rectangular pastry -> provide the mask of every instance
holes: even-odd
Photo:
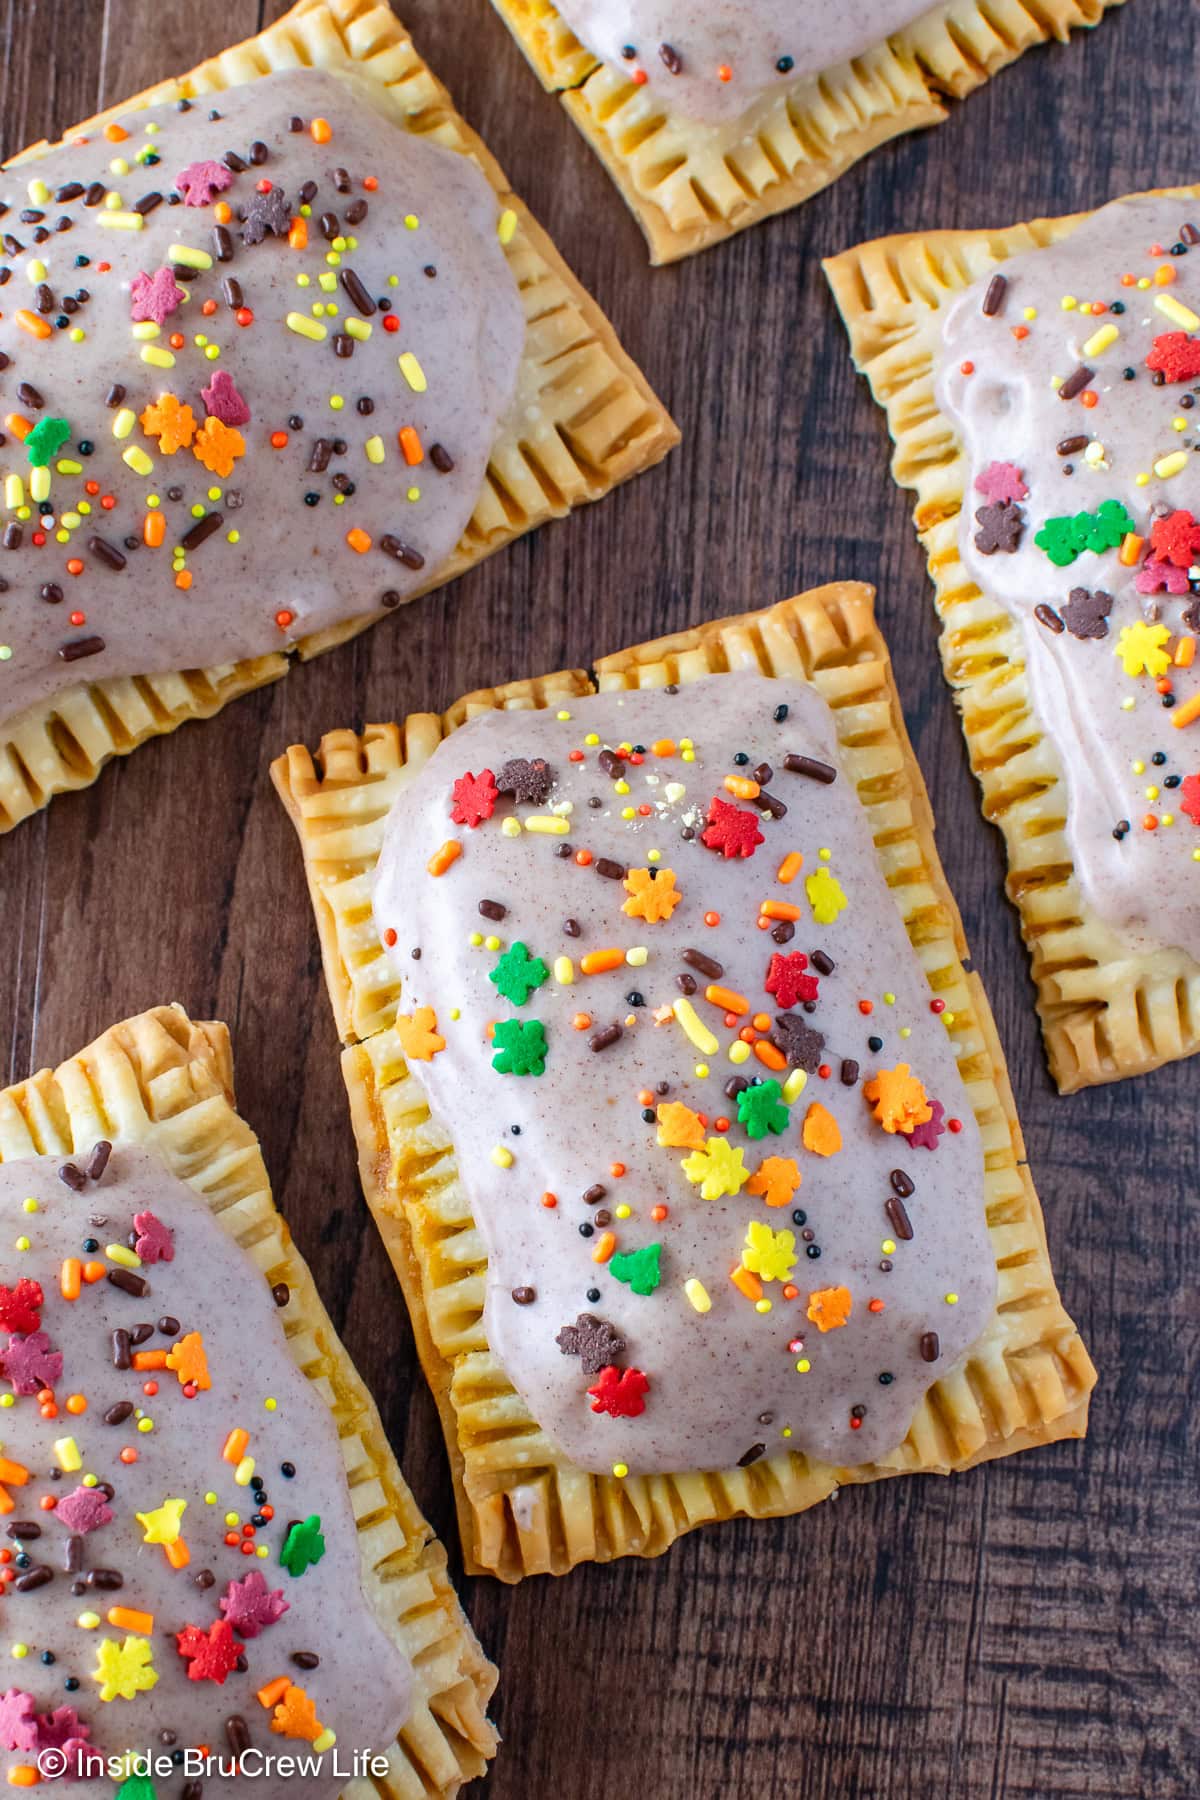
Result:
[[[1098,212],[996,230],[913,234],[865,244],[825,264],[858,367],[866,374],[895,439],[894,478],[917,491],[915,514],[943,626],[941,645],[988,816],[1003,828],[1009,856],[1008,886],[1030,951],[1051,1072],[1063,1092],[1143,1072],[1200,1048],[1200,723],[1196,646],[1200,622],[1200,433],[1192,422],[1200,383],[1200,188],[1119,200]]]
[[[677,440],[676,429],[606,322],[380,0],[304,0],[255,38],[85,123],[57,146],[35,145],[0,172],[0,770],[0,831],[11,827],[58,791],[90,783],[103,761],[286,672],[290,655],[315,656],[517,537],[658,461]]]
[[[647,238],[655,265],[697,252],[822,190],[878,144],[947,117],[946,97],[962,98],[1037,44],[1098,23],[1111,0],[1051,0],[1033,9],[1018,0],[961,0],[930,6],[927,0],[880,0],[832,8],[822,0],[725,0],[717,6],[650,0],[493,0],[546,89],[559,94],[572,119],[609,171]]]
[[[839,584],[600,660],[593,680],[578,670],[469,695],[444,715],[327,734],[315,756],[296,746],[272,770],[299,833],[337,1022],[364,1187],[406,1296],[451,1453],[467,1566],[509,1579],[627,1554],[652,1555],[709,1519],[794,1513],[850,1484],[906,1472],[947,1471],[1084,1431],[1094,1370],[1057,1293],[992,1019],[937,859],[928,802],[906,735],[869,588]]]
[[[10,1651],[0,1698],[0,1751],[12,1789],[60,1776],[134,1800],[234,1796],[250,1778],[271,1797],[296,1792],[331,1800],[342,1790],[415,1799],[451,1795],[485,1770],[497,1742],[485,1711],[496,1682],[446,1576],[445,1553],[419,1512],[385,1439],[377,1411],[339,1340],[274,1204],[256,1136],[233,1109],[228,1031],[165,1006],[124,1021],[60,1066],[0,1092],[0,1215],[6,1247],[0,1293],[0,1593]]]

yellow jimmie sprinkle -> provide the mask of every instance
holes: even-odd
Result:
[[[707,1029],[691,1004],[684,996],[675,1000],[672,1010],[690,1042],[704,1055],[715,1055],[719,1049],[719,1043],[716,1037]]]
[[[139,232],[145,228],[145,220],[143,215],[132,211],[116,210],[103,210],[96,215],[97,221],[101,226],[124,231]]]
[[[370,322],[359,318],[351,317],[346,320],[344,328],[347,334],[352,338],[359,341],[366,341],[371,337],[373,328]]]
[[[398,358],[398,365],[410,388],[415,392],[421,393],[427,390],[427,380],[420,362],[414,353],[405,350]]]
[[[159,338],[161,327],[152,320],[145,320],[131,325],[131,336],[140,341],[149,341]]]
[[[34,206],[42,206],[48,203],[51,197],[51,192],[45,182],[39,178],[34,178],[27,184],[27,191],[30,203]]]
[[[786,1104],[793,1104],[805,1088],[808,1079],[806,1071],[801,1068],[796,1068],[789,1074],[782,1088],[782,1098]]]
[[[36,502],[41,502],[48,499],[51,491],[51,470],[43,465],[32,468],[30,475],[30,496]]]
[[[123,452],[122,460],[137,474],[141,476],[147,476],[153,471],[154,465],[152,458],[138,446],[132,446]]]
[[[1153,466],[1154,474],[1161,479],[1168,479],[1183,471],[1189,464],[1189,452],[1180,450],[1169,454],[1155,462]]]
[[[110,1260],[126,1268],[135,1269],[142,1267],[142,1260],[135,1251],[124,1245],[114,1243],[106,1246],[105,1253]]]
[[[570,957],[561,954],[555,960],[553,966],[553,973],[555,981],[560,985],[566,986],[574,984],[575,974],[574,966]]]
[[[65,1437],[54,1441],[54,1453],[61,1469],[68,1473],[78,1471],[82,1466],[82,1456],[74,1437]]]
[[[210,270],[213,265],[212,258],[207,252],[180,244],[172,244],[168,253],[171,261],[178,265],[202,271]]]
[[[326,1727],[313,1742],[312,1748],[317,1755],[321,1755],[336,1744],[336,1735],[332,1729]]]
[[[684,1284],[685,1295],[689,1303],[698,1314],[705,1314],[710,1311],[712,1303],[710,1296],[704,1286],[696,1277],[688,1279]]]
[[[175,367],[176,358],[173,353],[156,345],[148,344],[143,347],[140,352],[140,358],[143,362],[156,368],[167,369]]]
[[[7,509],[15,511],[25,503],[24,485],[19,475],[13,473],[5,477],[5,505]]]
[[[369,462],[376,465],[384,463],[385,458],[385,450],[383,438],[379,435],[374,435],[367,439],[364,445],[364,450]]]
[[[497,229],[500,243],[505,246],[513,239],[519,221],[517,213],[511,209],[505,209],[500,216]]]
[[[1083,354],[1090,356],[1098,355],[1118,340],[1120,336],[1119,328],[1115,324],[1106,323],[1091,335],[1083,345]]]
[[[1193,332],[1200,329],[1200,317],[1191,309],[1172,295],[1162,294],[1155,297],[1155,307],[1174,323],[1187,332]]]
[[[568,818],[550,815],[535,815],[524,819],[524,830],[538,834],[563,836],[569,834],[570,824]]]
[[[236,1484],[243,1487],[248,1486],[255,1471],[256,1464],[253,1457],[247,1456],[242,1458],[235,1469],[234,1478]]]
[[[321,341],[327,338],[327,328],[317,321],[297,312],[289,312],[286,316],[285,323],[290,331],[312,341]]]
[[[112,427],[112,433],[115,438],[123,440],[130,435],[136,423],[136,415],[133,410],[127,407],[123,407],[115,415]]]
[[[735,1038],[729,1047],[728,1054],[729,1060],[736,1065],[740,1065],[748,1060],[751,1054],[751,1049],[749,1044],[739,1038]]]

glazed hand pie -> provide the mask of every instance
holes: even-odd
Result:
[[[1051,1069],[1063,1091],[1148,1070],[1200,1047],[1200,835],[1200,694],[1195,659],[1200,613],[1200,471],[1192,410],[1200,385],[1200,194],[1191,190],[1119,201],[1088,217],[1044,221],[1003,232],[936,233],[868,244],[826,265],[860,366],[889,415],[897,479],[918,491],[916,515],[945,628],[941,645],[989,815],[1003,826],[1009,848],[1010,886],[1031,951]]]
[[[812,196],[879,143],[946,118],[945,96],[963,97],[1035,45],[1097,23],[1112,0],[1055,0],[1034,10],[1015,0],[984,6],[977,0],[930,6],[923,0],[871,0],[836,8],[817,0],[725,0],[702,5],[674,0],[493,0],[547,90],[559,93],[572,118],[608,169],[646,236],[654,264],[675,261]]]
[[[15,823],[55,791],[91,780],[104,758],[286,671],[288,654],[314,655],[451,577],[514,536],[655,462],[676,439],[672,425],[614,337],[422,63],[390,10],[366,0],[306,0],[258,38],[18,159],[0,181],[0,828]]]
[[[326,736],[316,761],[297,747],[274,772],[299,831],[338,1022],[365,1189],[404,1288],[452,1450],[467,1563],[505,1577],[665,1549],[679,1533],[710,1518],[795,1512],[847,1484],[907,1471],[946,1470],[1083,1431],[1093,1369],[1056,1292],[987,1004],[964,951],[867,590],[845,584],[601,661],[594,682],[578,671],[469,696],[446,716]]]
[[[166,1007],[123,1022],[59,1069],[0,1093],[0,1216],[8,1251],[0,1285],[0,1530],[6,1545],[0,1583],[12,1656],[0,1701],[0,1755],[14,1789],[54,1777],[113,1786],[127,1800],[163,1793],[234,1795],[251,1774],[270,1796],[296,1791],[329,1800],[350,1783],[366,1792],[448,1796],[484,1769],[496,1742],[484,1710],[495,1682],[445,1577],[444,1556],[406,1488],[367,1396],[274,1209],[257,1142],[230,1105],[228,1034]]]

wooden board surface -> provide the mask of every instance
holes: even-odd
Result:
[[[887,483],[883,426],[851,370],[818,258],[887,230],[1006,223],[1023,215],[1095,205],[1121,190],[1195,179],[1200,9],[1186,0],[1131,0],[1091,37],[1030,55],[930,132],[887,147],[807,206],[676,269],[650,271],[640,235],[557,104],[542,94],[486,0],[407,0],[403,10],[424,51],[621,333],[682,425],[686,441],[665,466],[207,723],[147,746],[0,842],[0,1084],[68,1054],[116,1018],[171,997],[234,1028],[241,1109],[260,1132],[279,1201],[382,1414],[419,1500],[453,1548],[453,1509],[440,1437],[388,1266],[360,1198],[333,1031],[291,831],[266,779],[270,756],[329,727],[442,706],[470,687],[576,662],[694,620],[766,602],[838,575],[876,581],[911,730],[939,811],[941,851],[998,1018],[1065,1296],[1101,1370],[1090,1438],[944,1481],[883,1484],[789,1521],[701,1530],[658,1563],[582,1569],[561,1582],[465,1583],[472,1620],[503,1669],[497,1716],[506,1741],[489,1781],[492,1800],[668,1800],[1195,1800],[1200,1784],[1194,1684],[1200,1649],[1197,1597],[1200,1224],[1195,1063],[1062,1100],[1046,1078],[1016,918],[1003,900],[1000,839],[980,822],[956,718],[937,666],[933,613],[905,499]],[[281,7],[247,0],[0,0],[0,155],[258,28]]]

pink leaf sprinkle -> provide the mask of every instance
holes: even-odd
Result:
[[[169,315],[179,308],[185,297],[184,291],[178,286],[173,271],[167,267],[161,267],[151,275],[141,272],[134,276],[131,286],[131,318],[133,322],[153,322],[161,327]]]
[[[28,1754],[35,1752],[38,1747],[38,1734],[33,1696],[21,1690],[13,1688],[0,1696],[0,1749]]]
[[[200,391],[207,414],[218,419],[227,426],[236,427],[250,422],[251,412],[230,375],[225,370],[218,370],[214,374],[210,385]]]
[[[85,1534],[110,1522],[114,1516],[101,1489],[80,1486],[76,1490],[60,1499],[52,1515],[73,1534]]]
[[[277,1621],[289,1608],[281,1590],[269,1590],[262,1574],[252,1570],[244,1579],[230,1581],[218,1604],[228,1624],[245,1639],[253,1639],[267,1626]]]
[[[931,1115],[929,1120],[915,1126],[908,1136],[909,1144],[918,1147],[922,1147],[932,1151],[937,1148],[939,1139],[947,1129],[943,1123],[945,1108],[939,1100],[930,1097]]]
[[[1012,462],[992,461],[980,472],[975,481],[975,489],[991,503],[998,504],[1024,500],[1030,491],[1023,480],[1021,472]]]
[[[143,1264],[152,1264],[162,1261],[171,1262],[174,1257],[173,1233],[159,1221],[152,1212],[147,1211],[134,1216],[134,1227],[137,1235],[135,1249]]]
[[[175,177],[175,184],[186,206],[202,207],[211,204],[216,194],[225,191],[233,182],[232,172],[222,164],[211,160],[204,160],[190,164]]]
[[[50,1339],[44,1331],[39,1330],[26,1336],[14,1335],[0,1352],[0,1369],[18,1395],[34,1395],[44,1387],[51,1387],[62,1378],[62,1354],[54,1349]]]

